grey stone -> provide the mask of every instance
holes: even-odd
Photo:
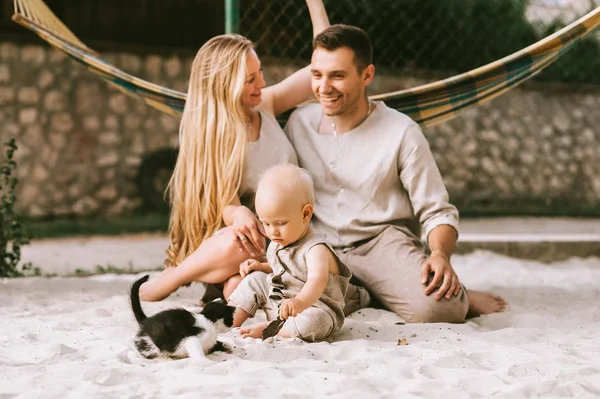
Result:
[[[89,82],[78,82],[75,89],[75,104],[77,113],[85,114],[96,113],[100,111],[104,108],[104,103],[98,82],[91,83]]]
[[[138,155],[143,153],[145,149],[144,141],[142,137],[142,132],[138,131],[136,132],[135,132],[131,140],[131,142],[130,149],[132,153]]]
[[[41,164],[36,164],[38,165],[35,165],[31,174],[31,177],[33,181],[38,183],[42,183],[46,181],[49,175],[49,174],[45,167]]]
[[[51,132],[49,135],[49,141],[53,149],[57,150],[61,150],[66,147],[67,141],[67,135],[61,132]]]
[[[74,128],[74,123],[70,113],[65,112],[61,112],[52,115],[50,125],[52,130],[59,132],[63,132],[64,133],[69,132]]]
[[[40,94],[39,90],[35,87],[23,87],[18,90],[17,97],[18,101],[22,104],[28,105],[32,105],[38,103],[40,99]]]
[[[142,121],[140,117],[134,114],[129,114],[125,116],[124,121],[124,127],[125,127],[127,131],[135,130],[136,129],[141,125]]]
[[[133,168],[136,168],[141,164],[142,158],[138,156],[129,156],[125,158],[125,162],[128,167],[132,168],[132,169],[129,170],[134,170]]]
[[[19,194],[18,198],[20,202],[27,204],[34,204],[36,200],[40,194],[40,185],[36,184],[25,184]]]
[[[161,72],[162,60],[160,56],[155,55],[151,55],[146,58],[145,63],[145,69],[147,77],[149,80],[153,81],[157,79],[161,76]]]
[[[125,114],[128,110],[127,105],[127,99],[125,95],[121,93],[117,94],[114,94],[110,96],[108,105],[110,110],[116,114],[121,115]]]
[[[33,218],[37,218],[46,216],[50,216],[51,214],[48,210],[39,205],[34,203],[29,208],[27,212],[28,216],[32,217]]]
[[[19,135],[20,129],[18,124],[14,123],[8,123],[3,125],[3,129],[2,133],[4,133],[10,137],[16,137]]]
[[[120,65],[123,70],[129,73],[134,74],[138,74],[141,68],[141,61],[138,55],[132,54],[123,53],[120,57]]]
[[[157,122],[155,118],[149,118],[144,121],[143,126],[144,130],[149,134],[153,132],[157,129]]]
[[[115,168],[112,168],[104,170],[103,176],[103,180],[106,181],[113,181],[115,178],[116,174],[116,170]]]
[[[106,211],[107,215],[120,215],[132,212],[137,207],[138,207],[140,202],[139,199],[132,199],[124,197],[121,197],[114,203],[108,207]]]
[[[71,209],[74,214],[83,216],[84,215],[90,215],[95,213],[99,210],[100,206],[99,202],[93,198],[88,196],[80,199],[73,205]]]
[[[47,111],[55,112],[58,111],[63,111],[67,109],[67,100],[64,92],[55,90],[51,90],[46,93],[44,97],[44,106]]]
[[[101,188],[96,195],[97,198],[108,201],[115,199],[117,196],[117,189],[115,184],[111,183]]]
[[[119,118],[113,115],[110,115],[105,118],[104,123],[104,127],[107,129],[115,130],[119,129],[120,124],[119,122]]]
[[[160,123],[163,129],[167,131],[168,132],[174,132],[178,131],[180,121],[168,115],[164,114],[160,116]]]
[[[119,156],[117,152],[113,150],[109,151],[107,151],[98,157],[96,164],[97,167],[108,167],[117,165],[119,161]]]
[[[48,54],[48,60],[50,64],[58,64],[62,63],[66,61],[67,56],[61,52],[55,50],[51,50]]]
[[[16,44],[8,42],[0,42],[0,60],[5,61],[14,61],[18,59],[19,55],[19,48]]]
[[[86,116],[83,120],[83,125],[86,130],[90,132],[95,132],[99,130],[100,128],[100,120],[97,116],[93,115],[91,116]]]
[[[8,64],[0,64],[0,83],[6,83],[10,81],[11,79],[11,72]]]
[[[19,111],[19,122],[23,125],[30,125],[34,123],[38,120],[38,110],[35,108],[24,108]]]
[[[0,105],[6,105],[14,101],[15,97],[15,91],[13,87],[0,87]]]
[[[43,69],[45,70],[40,71],[39,78],[38,76],[37,86],[42,89],[46,89],[51,86],[54,82],[55,78],[54,74],[49,70]]]
[[[37,45],[33,46],[27,45],[21,48],[21,60],[26,63],[29,63],[36,66],[40,66],[45,62],[46,58],[46,53],[45,49]]]
[[[47,168],[52,169],[56,166],[58,159],[58,157],[59,153],[52,147],[47,145],[43,147],[40,154],[39,155],[42,162]]]
[[[107,146],[114,147],[120,143],[121,143],[122,139],[122,138],[118,132],[114,131],[103,131],[100,135],[98,139],[98,142],[102,144]]]
[[[168,77],[173,78],[180,77],[180,76],[182,72],[182,63],[180,59],[176,57],[170,57],[170,58],[166,60],[164,65],[166,74]]]
[[[83,191],[82,189],[82,185],[78,184],[71,184],[67,189],[69,197],[72,199],[74,199],[78,200],[81,196]]]

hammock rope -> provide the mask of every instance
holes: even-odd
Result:
[[[389,106],[403,112],[422,125],[430,126],[455,117],[458,113],[488,101],[515,87],[540,72],[555,61],[579,41],[600,25],[600,6],[586,15],[553,34],[517,52],[491,63],[475,69],[443,80],[404,90],[371,96],[372,100],[383,100]],[[181,117],[185,103],[186,94],[138,78],[126,73],[102,60],[97,52],[89,48],[70,31],[55,15],[42,0],[14,0],[15,13],[12,18],[18,24],[33,32],[50,45],[85,66],[91,71],[125,94],[141,99],[151,106],[174,117]],[[287,114],[278,120],[284,124]]]

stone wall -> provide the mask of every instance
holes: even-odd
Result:
[[[116,215],[135,211],[142,201],[135,181],[144,156],[162,148],[177,146],[178,121],[116,91],[78,64],[43,45],[18,46],[11,43],[0,43],[0,138],[2,143],[12,136],[16,137],[19,147],[17,154],[19,184],[18,195],[20,210],[33,217],[77,215],[81,216]],[[463,212],[521,213],[526,209],[558,214],[580,210],[600,216],[600,89],[577,94],[572,90],[558,91],[545,86],[517,88],[489,103],[468,111],[453,120],[425,130],[453,200]],[[185,92],[192,55],[163,57],[155,55],[105,54],[104,59],[116,66],[143,79]],[[373,85],[373,92],[384,92],[417,85],[425,81],[414,77],[399,79],[381,73]],[[296,66],[281,66],[273,60],[264,59],[267,82],[276,82],[295,70]]]

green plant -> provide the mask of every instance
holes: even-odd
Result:
[[[23,275],[23,271],[27,270],[29,266],[25,265],[19,270],[18,266],[21,256],[21,247],[29,243],[29,238],[24,232],[22,226],[22,219],[20,214],[13,209],[16,203],[15,187],[18,183],[18,178],[14,176],[17,165],[14,159],[14,154],[17,149],[14,137],[3,145],[6,147],[4,161],[0,166],[0,193],[1,197],[0,210],[0,277],[14,277]]]

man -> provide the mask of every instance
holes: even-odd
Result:
[[[462,322],[469,316],[502,311],[506,304],[503,299],[488,293],[464,290],[450,262],[457,238],[458,210],[448,202],[448,194],[427,142],[418,125],[407,116],[386,106],[383,102],[371,102],[366,95],[366,88],[373,79],[375,69],[372,63],[372,45],[366,33],[359,28],[345,25],[333,25],[314,38],[311,64],[313,92],[320,104],[305,105],[292,114],[285,130],[297,152],[300,166],[308,170],[315,180],[316,204],[313,222],[316,230],[326,234],[329,242],[355,275],[384,307],[396,313],[409,322]],[[431,253],[428,257],[419,237],[424,230]]]

